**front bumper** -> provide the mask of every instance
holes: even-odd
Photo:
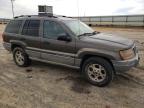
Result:
[[[138,53],[135,54],[137,55],[133,58],[128,60],[118,61],[113,61],[115,60],[112,61],[114,68],[116,72],[123,72],[127,71],[133,67],[136,67],[139,63],[139,59],[140,59],[138,55]]]

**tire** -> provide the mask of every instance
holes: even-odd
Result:
[[[88,82],[96,86],[101,87],[107,86],[113,79],[114,73],[114,71],[110,63],[106,60],[102,58],[98,57],[92,57],[84,61],[83,65],[82,66],[82,73]]]
[[[16,47],[15,49],[14,47],[13,53],[13,57],[14,61],[16,64],[17,65],[20,67],[26,67],[30,65],[31,63],[31,61],[28,56],[25,52],[21,47]]]

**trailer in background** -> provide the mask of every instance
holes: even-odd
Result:
[[[0,24],[6,24],[11,20],[9,19],[0,18]]]
[[[126,27],[144,27],[144,15],[121,15],[117,16],[93,16],[77,17],[72,17],[78,19],[87,24],[90,26],[118,26],[123,27],[121,26]],[[39,15],[41,15],[41,16],[46,14],[50,16],[53,15],[53,8],[50,6],[39,6]],[[9,19],[0,18],[0,24],[6,24],[11,20]]]
[[[78,19],[87,24],[91,26],[126,26],[130,27],[128,26],[140,27],[144,27],[144,15],[121,15],[117,16],[93,16],[77,17],[72,17]]]

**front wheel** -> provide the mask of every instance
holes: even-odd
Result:
[[[14,47],[13,54],[13,58],[15,62],[18,66],[23,67],[29,66],[31,61],[30,60],[28,57],[28,56],[22,48],[18,47],[16,47],[15,49]]]
[[[112,80],[113,78],[113,69],[110,63],[106,60],[102,58],[98,57],[92,57],[90,58],[85,61],[84,62],[82,66],[82,72],[84,76],[88,81],[89,82],[94,85],[101,87],[108,85]]]

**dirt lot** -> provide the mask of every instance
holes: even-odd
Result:
[[[0,41],[0,108],[143,108],[144,104],[144,61],[143,63],[144,57],[143,49],[144,35],[144,29],[130,29],[122,28],[124,29],[114,28],[104,28],[98,27],[100,28],[94,28],[95,30],[119,35],[130,38],[136,41],[140,51],[141,60],[139,68],[134,68],[125,74],[121,74],[116,77],[110,85],[104,88],[100,88],[93,86],[89,84],[80,77],[80,71],[72,69],[43,63],[33,61],[31,66],[27,68],[21,68],[16,66],[13,61],[12,55],[3,48]],[[4,27],[0,26],[0,32],[2,32]]]

